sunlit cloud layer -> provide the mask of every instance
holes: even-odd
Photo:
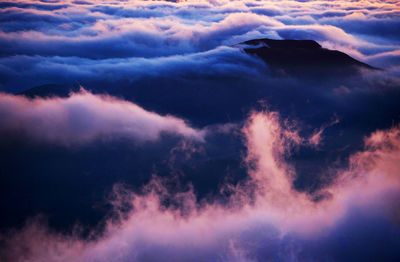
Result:
[[[36,73],[38,67],[16,67],[15,64],[25,63],[26,59],[40,61],[40,68],[48,71],[50,67],[54,74],[48,72],[48,77],[57,75],[57,66],[53,66],[54,59],[64,59],[62,63],[70,70],[77,64],[99,64],[110,67],[122,63],[133,66],[146,62],[138,58],[154,58],[156,63],[158,58],[179,55],[188,56],[187,60],[191,59],[192,54],[210,50],[223,46],[230,46],[239,42],[259,37],[305,39],[314,39],[325,47],[341,50],[363,61],[388,68],[394,65],[393,59],[398,57],[400,28],[399,5],[394,1],[312,1],[306,2],[286,1],[189,1],[180,3],[151,1],[103,1],[99,2],[65,1],[48,2],[32,1],[4,2],[0,5],[1,18],[0,23],[0,44],[2,57],[0,70],[2,87],[9,90],[13,89],[24,90],[33,86],[20,86],[26,83],[9,83],[9,74],[24,78]],[[386,59],[376,59],[380,54],[385,54]],[[38,85],[47,83],[44,78]],[[139,71],[136,76],[143,74]]]
[[[44,260],[59,261],[157,261],[162,260],[173,261],[177,259],[196,261],[214,260],[221,261],[251,261],[259,259],[258,254],[287,261],[300,259],[300,247],[312,238],[322,238],[331,228],[335,228],[355,209],[362,209],[369,216],[373,209],[383,211],[390,208],[400,189],[400,179],[397,171],[399,167],[400,132],[398,128],[377,131],[366,138],[364,150],[352,155],[350,167],[344,170],[337,170],[338,176],[335,182],[312,195],[295,191],[292,187],[292,180],[296,175],[291,166],[282,159],[300,139],[295,130],[288,130],[280,125],[279,115],[274,112],[254,112],[247,121],[242,130],[247,142],[247,154],[245,158],[248,165],[249,179],[237,186],[224,185],[233,193],[228,203],[199,203],[191,190],[170,195],[160,179],[156,178],[145,187],[140,194],[132,193],[116,185],[112,199],[115,209],[114,218],[107,221],[105,234],[98,239],[85,241],[75,237],[50,232],[34,221],[26,227],[24,231],[17,233],[9,240],[9,258],[15,261],[40,261]],[[161,204],[164,198],[170,198],[180,205],[176,208],[166,208]],[[128,215],[118,214],[125,204],[135,207]],[[286,242],[292,243],[283,254]],[[286,234],[293,235],[293,239],[285,239]],[[316,202],[312,199],[318,196],[322,199]],[[330,259],[322,256],[318,259]]]
[[[0,132],[9,133],[20,133],[37,140],[68,145],[90,142],[97,139],[127,137],[136,142],[153,141],[158,139],[162,133],[174,134],[200,141],[204,139],[205,131],[193,129],[182,120],[171,116],[161,116],[155,113],[147,111],[132,103],[107,96],[96,96],[82,89],[80,93],[74,93],[68,98],[28,99],[24,97],[17,97],[12,95],[0,94],[0,110],[1,114],[0,127]]]

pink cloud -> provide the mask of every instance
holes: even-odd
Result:
[[[318,147],[321,143],[323,139],[323,137],[322,135],[326,128],[327,128],[340,122],[338,118],[335,118],[334,120],[326,124],[325,124],[320,128],[314,132],[312,136],[308,138],[308,142],[311,146]],[[335,90],[338,93],[342,92],[343,93],[348,92],[344,86],[342,86]]]
[[[288,132],[282,125],[278,114],[273,112],[254,112],[247,121],[243,129],[247,150],[245,161],[248,166],[249,179],[236,187],[227,185],[234,193],[228,204],[198,202],[192,190],[173,194],[166,190],[161,179],[155,178],[137,194],[116,186],[111,203],[115,206],[115,215],[121,214],[120,219],[109,220],[102,236],[90,241],[81,240],[77,237],[52,233],[38,223],[31,223],[24,230],[13,235],[8,241],[12,247],[7,254],[14,261],[44,261],[122,261],[139,261],[146,257],[150,260],[201,260],[202,256],[212,256],[212,252],[217,252],[221,261],[245,261],[251,259],[240,243],[240,236],[255,225],[265,226],[270,225],[282,232],[296,232],[302,234],[320,234],[347,214],[352,207],[357,206],[370,209],[377,204],[389,205],[385,193],[400,191],[400,177],[398,171],[400,167],[400,128],[377,131],[365,139],[365,150],[355,154],[350,159],[349,169],[337,170],[337,181],[316,193],[328,196],[317,202],[312,200],[314,195],[296,191],[293,187],[293,180],[296,175],[294,170],[284,159],[285,154],[290,153],[290,148],[298,143],[298,133],[292,130]],[[166,208],[161,204],[165,196],[180,204],[178,208]],[[128,215],[122,215],[119,208],[129,204],[134,207]],[[264,234],[272,234],[269,230]]]
[[[133,103],[105,95],[96,95],[83,90],[78,93],[73,93],[67,98],[38,98],[30,99],[25,97],[5,94],[0,94],[0,132],[19,132],[26,136],[40,141],[57,143],[66,145],[90,142],[97,139],[128,138],[135,142],[153,141],[158,139],[162,133],[177,135],[198,141],[204,141],[205,132],[191,127],[184,120],[168,115],[162,116],[144,109]]]

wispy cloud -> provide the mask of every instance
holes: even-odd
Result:
[[[400,178],[397,171],[399,167],[400,133],[399,128],[376,131],[365,139],[365,150],[352,155],[349,167],[338,172],[335,182],[312,195],[296,191],[293,187],[293,179],[296,175],[291,165],[285,162],[284,157],[298,141],[297,133],[286,129],[280,125],[279,114],[272,112],[254,112],[247,121],[243,129],[246,140],[247,154],[245,158],[250,176],[248,180],[234,187],[226,185],[233,193],[228,203],[222,205],[217,202],[209,203],[199,203],[191,190],[178,193],[171,193],[164,187],[162,179],[155,178],[137,194],[116,186],[112,200],[114,207],[114,219],[107,222],[106,230],[102,236],[91,240],[82,240],[72,235],[68,236],[49,232],[43,225],[33,222],[22,231],[13,235],[8,241],[9,247],[8,257],[13,261],[21,261],[25,259],[32,261],[50,260],[65,261],[156,261],[161,259],[202,261],[212,259],[223,261],[248,261],[257,260],[265,248],[273,257],[285,260],[298,259],[300,255],[297,249],[307,245],[309,237],[328,241],[325,236],[329,229],[337,227],[340,221],[351,215],[353,209],[363,209],[368,215],[372,207],[390,206],[392,200],[391,193],[397,194],[400,187]],[[127,205],[134,207],[128,214],[121,215],[120,208],[126,209]],[[162,204],[165,198],[177,204],[168,208]],[[284,250],[290,240],[292,244],[286,254]],[[271,246],[264,246],[269,243],[276,243]]]

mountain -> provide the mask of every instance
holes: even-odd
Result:
[[[330,77],[334,77],[354,74],[360,72],[360,70],[380,70],[367,64],[361,62],[342,52],[335,50],[331,50],[324,48],[314,40],[277,40],[264,38],[246,41],[233,46],[238,47],[248,54],[257,56],[266,62],[271,67],[272,71],[296,76],[321,77],[319,76]]]

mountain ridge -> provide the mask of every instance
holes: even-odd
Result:
[[[349,75],[358,73],[359,69],[376,70],[381,70],[360,61],[341,51],[324,48],[317,42],[313,40],[298,40],[290,39],[278,40],[266,38],[254,39],[242,42],[233,46],[240,48],[246,53],[250,55],[254,55],[260,58],[274,69],[282,70],[286,73],[292,74],[298,76],[303,74],[310,75],[321,74],[325,76],[334,75]]]

